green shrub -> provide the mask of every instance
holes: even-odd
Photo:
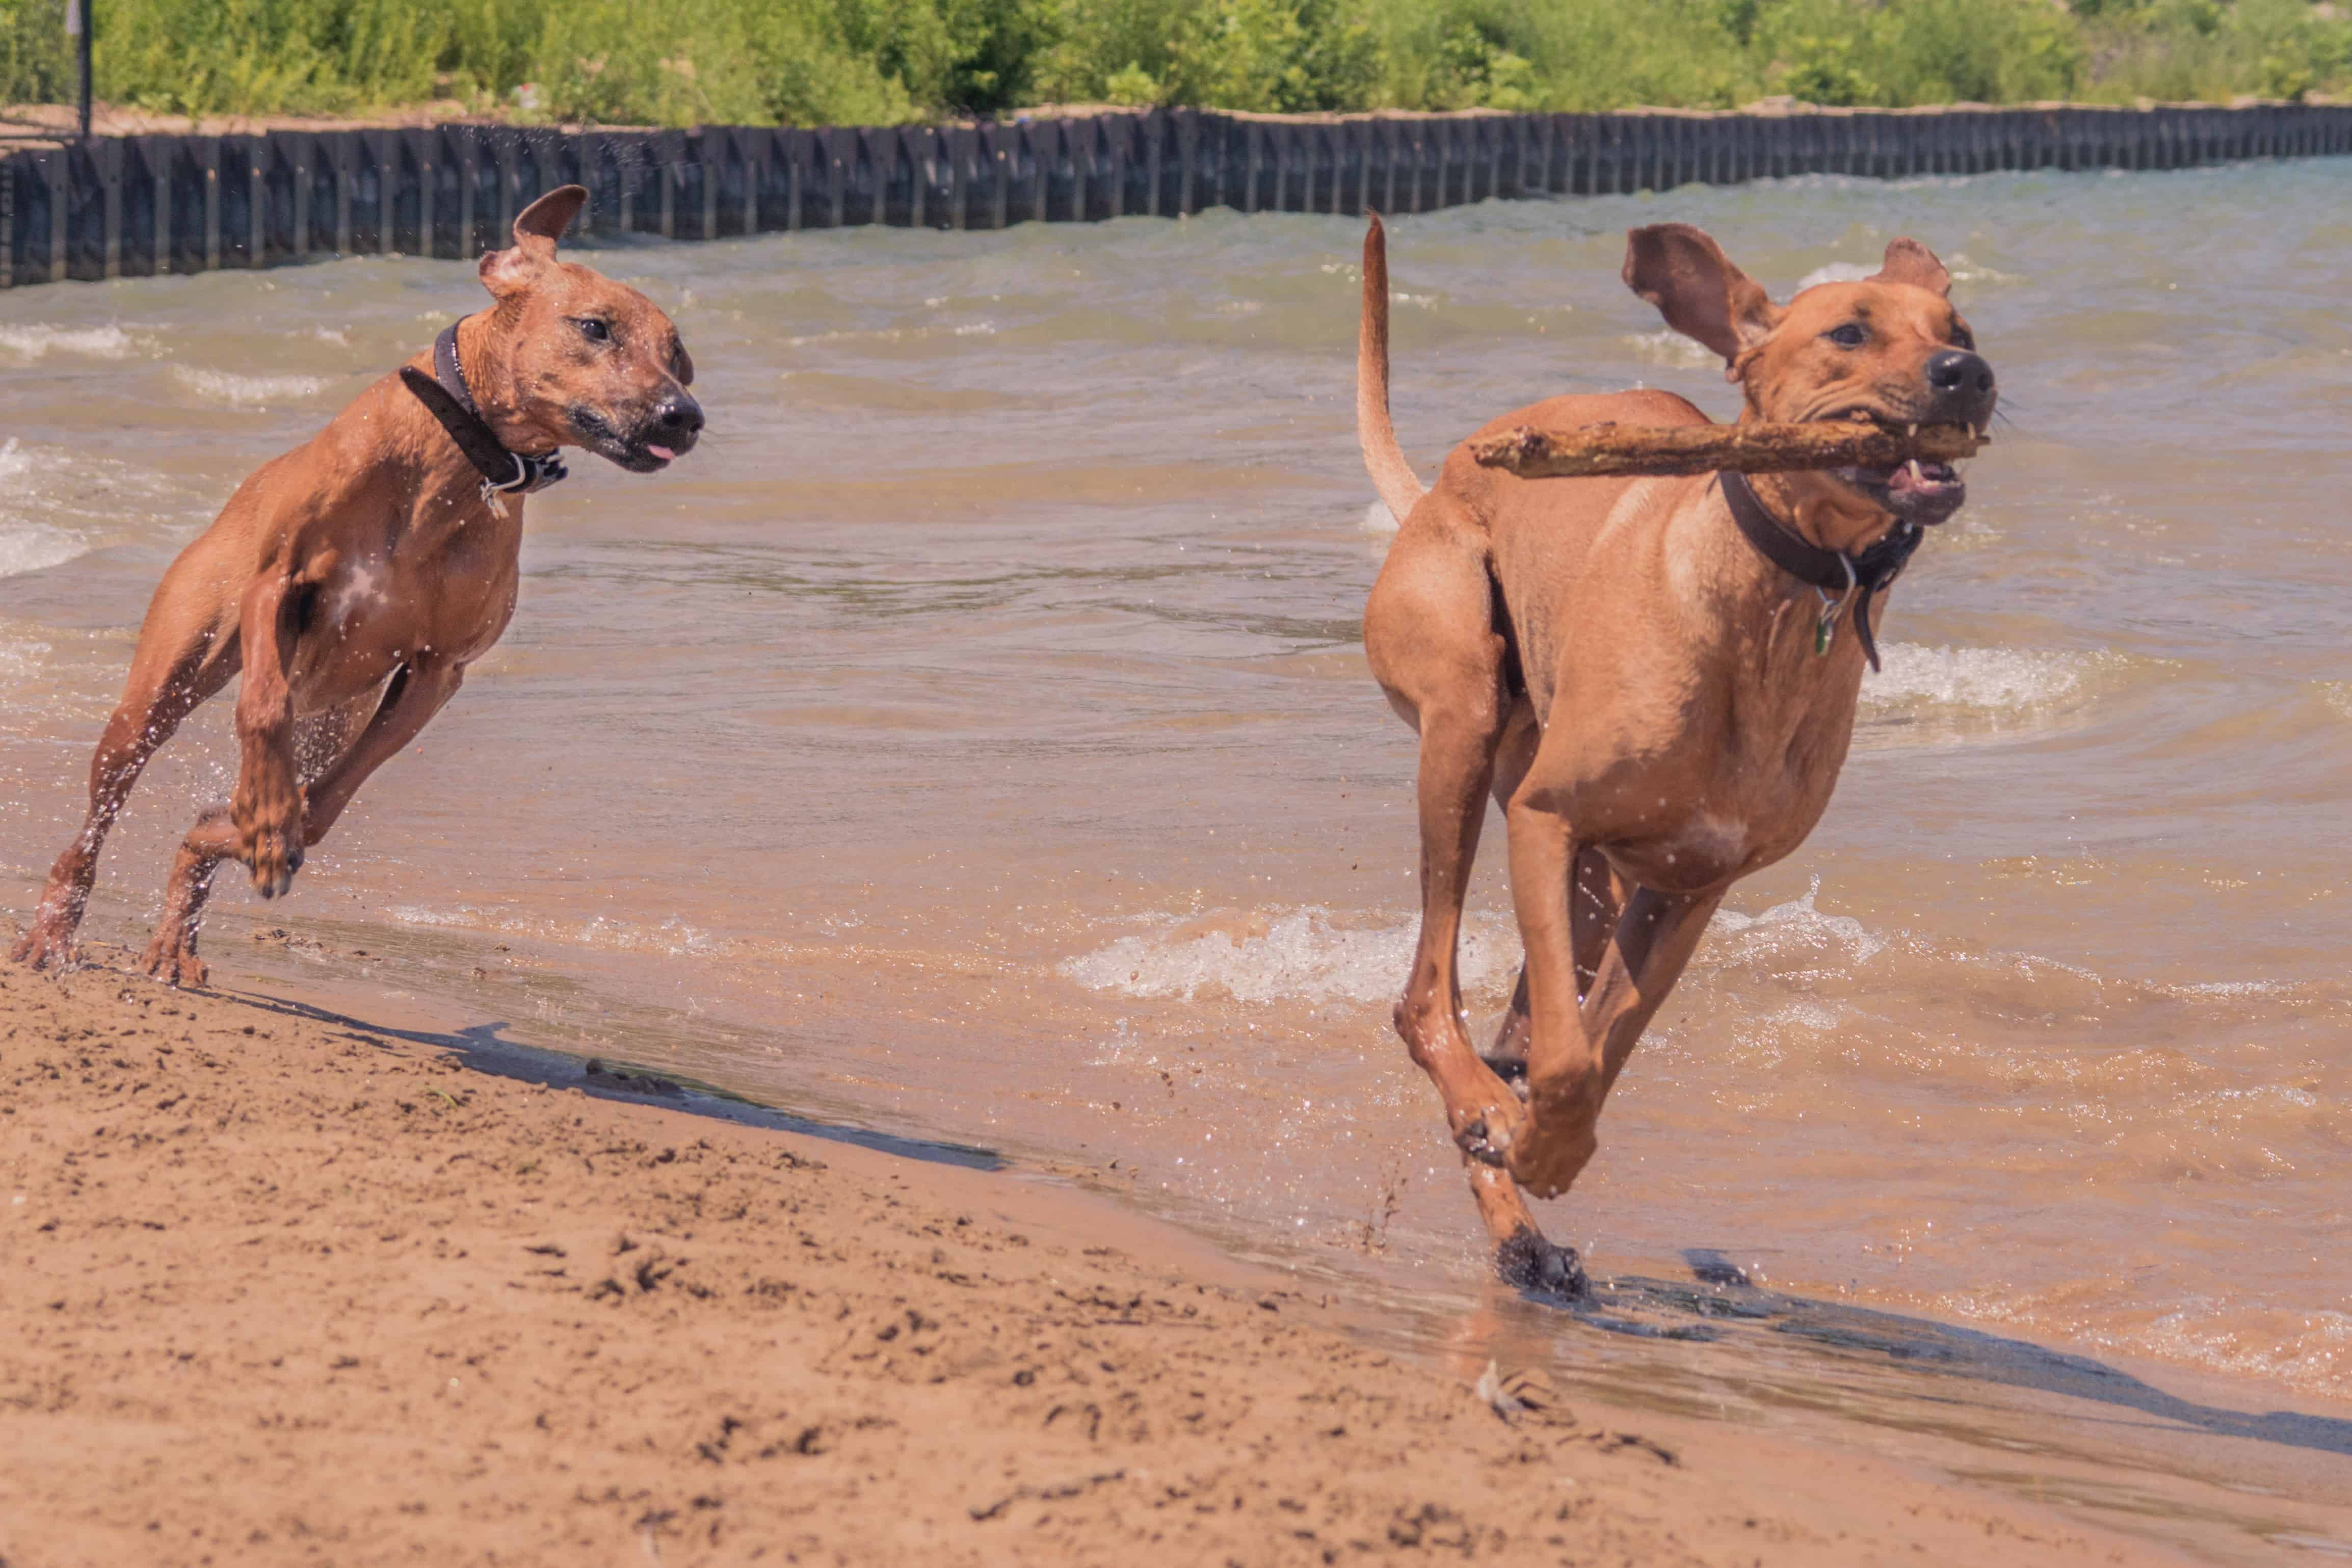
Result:
[[[1823,104],[1892,106],[1953,101],[2214,99],[2352,92],[2352,21],[2307,0],[702,0],[655,15],[623,0],[99,0],[98,92],[108,99],[184,113],[353,113],[439,97],[545,118],[636,124],[737,121],[874,123],[1053,102],[1170,103],[1280,111],[1381,108],[1591,110],[1635,105],[1729,107],[1774,92]],[[61,101],[74,90],[60,0],[0,0],[0,93],[14,101]]]

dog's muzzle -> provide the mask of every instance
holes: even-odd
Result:
[[[1835,470],[1836,477],[1904,520],[1921,527],[1947,521],[1966,501],[1966,485],[1958,470],[1948,463],[1917,459],[1885,468],[1851,467]],[[1906,413],[1902,425],[1948,423],[1982,431],[1990,424],[1997,405],[1996,378],[1990,363],[1974,351],[1947,349],[1931,355],[1922,367],[1927,391],[1915,413]],[[1877,412],[1854,409],[1846,417],[1868,417],[1884,426],[1899,428],[1895,421]]]
[[[695,447],[705,423],[701,405],[689,394],[678,390],[665,396],[625,429],[617,420],[583,405],[574,405],[566,413],[582,443],[626,470],[641,473],[656,472]]]

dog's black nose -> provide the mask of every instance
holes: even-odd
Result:
[[[1933,354],[1926,362],[1926,375],[1940,411],[1977,421],[1990,413],[1994,401],[1995,374],[1989,361],[1973,351],[1948,350]]]
[[[660,432],[668,435],[695,436],[704,426],[704,414],[698,402],[690,396],[681,393],[665,400],[655,411],[655,423]]]

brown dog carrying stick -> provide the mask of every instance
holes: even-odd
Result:
[[[1395,1015],[1399,1033],[1438,1089],[1507,1279],[1571,1293],[1583,1280],[1574,1252],[1544,1240],[1521,1195],[1565,1192],[1597,1150],[1596,1125],[1606,1094],[1733,882],[1791,852],[1822,814],[1846,753],[1880,598],[1925,528],[1951,517],[1966,492],[1948,465],[1923,463],[1742,476],[1526,478],[1478,463],[1471,445],[1523,428],[1706,425],[1701,410],[1662,391],[1554,398],[1495,420],[1453,454],[1425,495],[1398,446],[1388,414],[1387,278],[1383,232],[1375,217],[1365,240],[1358,403],[1360,436],[1375,486],[1402,525],[1365,610],[1366,653],[1392,706],[1418,730],[1423,921],[1413,969]],[[1745,398],[1740,423],[1865,419],[1891,431],[1937,423],[1982,430],[1995,409],[1994,374],[1948,298],[1948,273],[1924,246],[1898,238],[1871,279],[1817,286],[1778,307],[1700,230],[1669,224],[1631,233],[1623,277],[1675,329],[1719,354]],[[1490,790],[1506,813],[1511,889],[1527,958],[1497,1040],[1483,1058],[1467,1039],[1454,967],[1462,903]]]
[[[147,762],[191,712],[243,670],[236,716],[240,766],[231,805],[205,811],[180,848],[145,966],[174,985],[204,984],[196,935],[212,877],[222,860],[243,862],[265,898],[285,893],[308,848],[320,841],[367,778],[415,737],[503,632],[516,605],[522,496],[563,476],[557,449],[581,445],[634,472],[655,472],[697,444],[704,415],[688,392],[693,368],[668,319],[640,293],[555,256],[556,243],[588,197],[570,185],[543,195],[515,220],[513,247],[483,256],[478,270],[496,304],[447,330],[434,349],[371,387],[308,443],[258,468],[167,571],[147,610],[126,687],[92,760],[88,819],[55,864],[35,918],[14,955],[39,968],[69,967],[104,837]]]

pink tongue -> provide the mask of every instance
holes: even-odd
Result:
[[[661,445],[649,444],[647,449],[650,454],[664,461],[672,460],[676,455],[673,449]]]

